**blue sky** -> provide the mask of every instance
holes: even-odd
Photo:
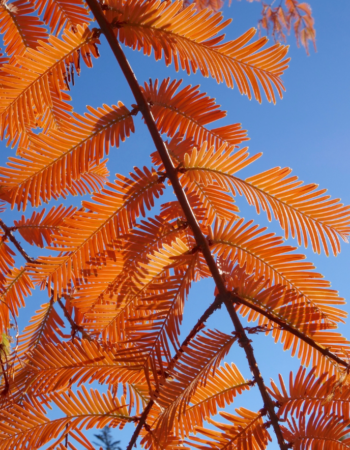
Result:
[[[294,36],[289,37],[291,64],[282,79],[287,90],[282,101],[278,100],[275,106],[264,100],[262,105],[239,94],[238,89],[231,90],[211,79],[205,79],[200,75],[187,76],[184,72],[177,73],[171,68],[166,68],[163,61],[155,63],[153,56],[148,58],[127,48],[126,53],[140,83],[157,78],[162,79],[167,77],[184,79],[182,86],[201,84],[201,90],[215,99],[229,114],[218,126],[240,122],[251,139],[248,144],[252,154],[263,152],[264,156],[240,174],[243,178],[276,166],[291,167],[294,173],[307,183],[314,182],[329,190],[332,197],[341,198],[345,204],[350,204],[349,174],[350,166],[350,90],[349,85],[350,57],[350,34],[348,24],[350,13],[350,4],[348,0],[340,0],[331,3],[325,0],[309,0],[316,21],[317,39],[317,54],[311,48],[311,55],[307,58],[304,49],[296,47]],[[72,91],[74,109],[83,114],[86,105],[97,107],[104,103],[115,104],[120,100],[128,107],[134,102],[128,87],[104,39],[102,37],[101,58],[94,62],[94,70],[89,70],[85,66]],[[136,131],[121,148],[111,150],[109,167],[112,177],[115,172],[126,174],[135,166],[150,165],[149,155],[154,149],[146,128],[138,116],[135,121]],[[290,370],[296,371],[299,366],[297,358],[291,359],[288,352],[283,352],[281,344],[275,345],[270,337],[259,336],[253,338],[256,355],[267,385],[271,376],[276,380],[278,373],[288,376]],[[308,257],[340,293],[345,299],[350,297],[349,275],[350,246],[344,244],[338,258],[314,255],[310,250],[305,251]],[[224,6],[224,18],[233,17],[233,22],[227,29],[227,39],[234,39],[251,27],[256,25],[260,15],[261,3],[232,0],[232,6]],[[195,285],[186,306],[183,327],[183,337],[213,299],[213,284],[207,280]],[[243,406],[256,411],[263,406],[258,391],[254,390],[241,396],[227,411],[233,412],[234,407]],[[21,327],[25,325],[34,311],[46,300],[45,294],[36,291],[28,301],[28,306],[19,322]],[[208,321],[208,326],[226,332],[232,331],[232,326],[223,309]],[[238,346],[234,346],[227,360],[235,362],[246,377],[251,378],[243,352]],[[237,202],[244,218],[252,218],[262,226],[267,225],[266,217],[257,216],[254,209],[246,205],[244,199],[238,198]],[[132,432],[132,428],[128,427],[123,431],[114,431],[114,437],[121,440],[124,449]],[[22,213],[6,212],[4,219],[8,225]],[[2,145],[1,164],[14,152]],[[269,229],[281,235],[279,224],[271,224]],[[347,325],[340,330],[350,339],[350,333]],[[269,450],[276,450],[278,445],[274,442],[269,445]],[[27,252],[34,256],[38,255],[27,245]],[[74,199],[75,204],[80,204],[80,199]]]

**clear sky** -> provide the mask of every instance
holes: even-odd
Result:
[[[163,61],[155,63],[153,56],[148,58],[127,48],[126,53],[140,83],[157,78],[162,79],[167,77],[184,79],[182,86],[200,84],[201,90],[216,98],[218,104],[228,111],[228,116],[219,125],[241,122],[251,139],[248,144],[252,154],[263,152],[263,157],[239,175],[243,177],[255,174],[275,166],[290,167],[303,181],[318,183],[321,188],[328,188],[332,197],[339,198],[350,205],[349,175],[350,169],[350,103],[349,73],[350,69],[350,34],[348,22],[350,15],[350,1],[309,0],[316,21],[317,39],[317,54],[311,49],[311,55],[307,57],[303,48],[296,48],[294,36],[289,36],[291,63],[282,80],[287,90],[282,101],[278,99],[276,107],[264,100],[262,105],[239,94],[238,89],[230,90],[224,85],[217,85],[215,81],[198,75],[188,77],[184,72],[177,73],[171,68],[166,68]],[[72,91],[74,109],[83,114],[86,105],[97,107],[103,104],[115,104],[120,100],[129,107],[134,101],[127,85],[104,39],[102,37],[101,58],[94,62],[94,70],[89,70],[85,66]],[[116,172],[126,174],[135,166],[150,165],[149,155],[154,149],[146,128],[138,115],[136,119],[136,131],[119,150],[111,149],[109,169],[112,175]],[[283,352],[281,344],[275,345],[270,337],[258,336],[253,338],[256,355],[267,384],[271,377],[277,381],[279,372],[286,378],[291,370],[296,371],[299,366],[297,358],[291,359],[288,352]],[[350,246],[344,244],[338,258],[314,255],[310,250],[306,251],[308,257],[340,293],[344,298],[350,298]],[[234,39],[251,27],[256,25],[260,15],[261,3],[232,0],[232,6],[224,6],[224,18],[232,17],[233,21],[227,30],[227,39]],[[186,306],[183,333],[184,337],[200,315],[213,300],[213,286],[209,280],[195,285]],[[241,396],[227,411],[233,412],[235,407],[243,406],[256,411],[263,406],[258,391],[254,390]],[[28,300],[28,309],[19,321],[22,328],[32,314],[46,299],[43,293],[36,292]],[[242,350],[236,344],[226,360],[235,362],[246,377],[250,378],[249,370]],[[232,326],[223,309],[210,319],[208,326],[226,332],[232,331]],[[257,216],[254,209],[246,205],[244,199],[238,198],[237,202],[245,218],[252,218],[261,225],[267,225],[265,216]],[[121,440],[124,449],[132,432],[132,427],[127,427],[124,432],[114,431],[114,437]],[[4,220],[10,225],[13,218],[17,218],[22,214],[17,212],[6,212]],[[2,144],[1,165],[12,152]],[[270,229],[281,235],[279,224],[271,224]],[[350,339],[350,332],[347,324],[340,330]],[[24,246],[31,255],[37,256],[30,246]],[[269,450],[276,450],[278,445],[274,442],[269,445]],[[78,205],[82,199],[78,198],[73,201]]]

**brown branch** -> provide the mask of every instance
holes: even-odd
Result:
[[[177,198],[182,208],[188,223],[192,230],[197,244],[201,250],[220,294],[224,298],[224,302],[235,328],[235,330],[239,335],[239,343],[245,351],[249,364],[250,368],[257,383],[264,402],[264,406],[268,412],[271,421],[281,450],[287,450],[288,447],[284,440],[277,416],[274,409],[274,404],[266,389],[254,356],[252,347],[249,340],[246,335],[242,325],[233,306],[231,294],[227,290],[215,261],[212,255],[207,241],[201,230],[183,189],[179,181],[177,171],[173,164],[165,144],[162,139],[149,106],[141,90],[137,80],[110,25],[107,21],[97,0],[87,0],[87,3],[107,40],[132,91],[140,111],[143,115],[144,119],[164,166],[167,176],[171,183]]]
[[[91,336],[87,333],[83,327],[75,323],[65,306],[60,298],[57,298],[57,301],[60,306],[61,307],[66,318],[70,324],[72,328],[73,333],[77,331],[81,333],[83,338],[89,341],[93,341],[92,340]]]
[[[37,261],[29,256],[25,251],[19,242],[13,234],[12,232],[12,228],[8,227],[0,218],[0,226],[3,230],[4,232],[4,236],[8,238],[13,244],[28,263],[36,263]]]
[[[12,232],[15,227],[9,228],[0,218],[0,226],[4,232],[4,237],[8,237],[11,242],[13,243],[20,253],[28,263],[39,263],[36,260],[28,255],[23,248]],[[91,336],[86,332],[82,326],[76,324],[70,315],[60,299],[57,300],[59,304],[63,310],[64,314],[71,326],[73,331],[79,331],[82,335],[83,338],[92,341]],[[13,314],[14,318],[16,316]]]
[[[217,309],[221,308],[225,297],[219,294],[216,297],[214,301],[206,310],[199,319],[196,324],[184,340],[176,353],[169,363],[167,367],[167,372],[172,370],[175,364],[183,352],[183,347],[187,346],[189,343],[203,327],[203,325],[207,320]]]
[[[140,432],[141,432],[142,428],[145,424],[149,413],[154,403],[155,402],[151,399],[145,408],[141,416],[137,426],[127,447],[126,450],[132,450],[132,448],[135,444]]]
[[[183,352],[183,347],[188,345],[189,343],[203,327],[203,325],[207,320],[215,311],[221,307],[224,300],[222,296],[218,295],[215,299],[213,303],[209,306],[199,319],[188,335],[184,340],[176,353],[169,363],[167,367],[167,373],[171,370]],[[141,432],[143,426],[146,425],[146,421],[149,413],[155,401],[150,400],[142,414],[138,425],[134,432],[126,450],[131,450],[133,445],[135,444],[140,432]]]
[[[310,346],[315,349],[323,355],[331,359],[336,363],[348,369],[350,364],[341,358],[336,355],[329,350],[316,343],[314,340],[285,322],[277,316],[272,312],[267,311],[252,303],[251,303],[243,298],[234,296],[232,300],[236,303],[240,303],[245,306],[246,306],[264,316],[273,322],[280,326],[279,328],[289,332]]]

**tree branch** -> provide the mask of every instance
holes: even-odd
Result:
[[[83,327],[75,323],[65,306],[60,298],[58,296],[57,301],[58,303],[62,309],[65,316],[72,328],[73,332],[79,331],[82,335],[83,338],[89,341],[93,341],[92,340],[91,336],[87,333]]]
[[[142,428],[145,424],[149,413],[154,403],[155,402],[151,399],[145,408],[141,416],[137,426],[127,447],[126,450],[132,450],[132,448],[135,444],[140,432],[141,432]]]
[[[184,340],[176,353],[169,363],[167,367],[167,372],[171,370],[183,352],[183,347],[187,345],[196,335],[203,327],[203,325],[206,321],[215,311],[221,307],[224,300],[223,296],[217,295],[213,303],[209,306],[199,319],[188,335]],[[155,401],[150,400],[142,414],[138,425],[134,432],[132,437],[128,445],[126,450],[131,450],[133,445],[135,444],[140,432],[141,432],[143,426],[146,422],[149,413]]]
[[[277,416],[274,409],[274,403],[268,393],[265,386],[254,356],[252,347],[235,310],[233,306],[231,293],[227,291],[225,285],[215,261],[212,255],[207,241],[201,230],[199,225],[181,185],[179,181],[176,169],[173,164],[165,144],[162,139],[148,104],[144,97],[137,80],[110,25],[107,21],[97,0],[87,0],[87,3],[107,40],[132,91],[140,111],[143,115],[146,124],[148,128],[157,150],[162,160],[167,176],[171,183],[177,198],[184,212],[188,223],[191,228],[198,246],[201,250],[220,294],[224,298],[224,302],[232,321],[236,331],[239,335],[239,342],[246,354],[250,368],[257,383],[264,402],[264,406],[268,413],[278,440],[281,450],[287,450],[288,447],[284,440]]]
[[[9,239],[15,246],[28,263],[38,263],[35,259],[29,256],[22,247],[21,245],[12,232],[13,228],[8,227],[0,218],[0,226],[4,232],[4,237],[8,237]],[[72,327],[73,331],[79,331],[82,335],[83,338],[92,341],[91,337],[85,330],[82,326],[76,324],[68,312],[66,308],[63,304],[60,298],[58,298],[58,302],[62,309],[66,318]]]
[[[0,226],[3,230],[4,232],[4,236],[8,238],[13,244],[28,263],[34,263],[37,261],[36,260],[30,257],[25,251],[19,242],[13,234],[11,228],[9,227],[0,219]]]
[[[251,303],[243,298],[234,296],[232,299],[234,303],[240,303],[245,306],[246,306],[264,316],[273,322],[277,324],[281,328],[286,331],[292,334],[319,352],[324,356],[329,358],[339,365],[343,366],[348,369],[350,364],[344,360],[333,353],[329,350],[316,343],[314,340],[285,322],[277,316],[272,312],[267,311],[252,303]]]

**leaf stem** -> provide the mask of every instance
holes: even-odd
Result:
[[[166,146],[162,139],[151,111],[147,102],[143,95],[135,75],[118,42],[110,25],[107,21],[97,0],[87,0],[87,3],[107,40],[132,91],[140,111],[143,115],[146,124],[148,128],[157,150],[161,158],[168,177],[186,217],[188,223],[191,228],[198,246],[201,250],[220,294],[230,316],[236,331],[239,335],[239,343],[245,351],[249,365],[259,389],[264,402],[264,406],[268,412],[271,421],[281,450],[287,450],[289,446],[285,443],[274,407],[274,403],[268,393],[253,353],[253,349],[235,310],[232,301],[235,296],[228,292],[215,261],[211,253],[207,240],[202,232],[178,178],[177,171],[173,164]],[[236,301],[240,302],[238,296]],[[132,447],[128,446],[128,450]]]

